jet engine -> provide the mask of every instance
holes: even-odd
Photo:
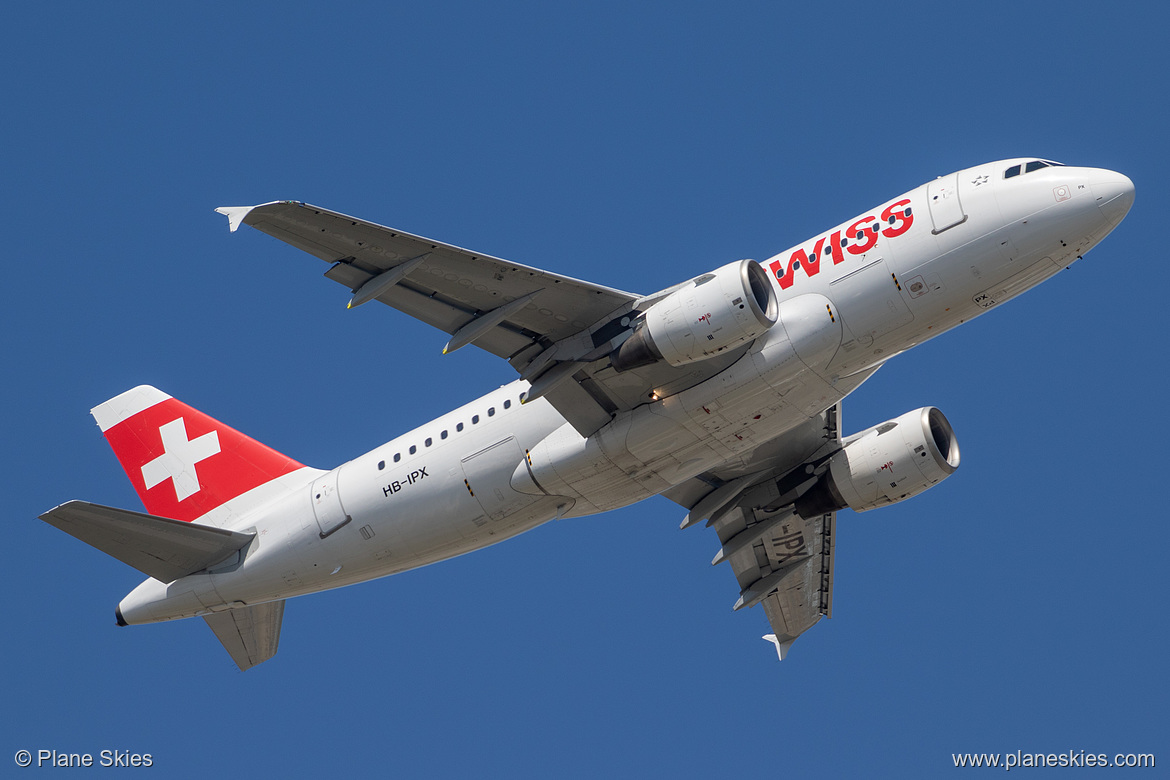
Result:
[[[828,469],[814,486],[796,501],[796,510],[803,517],[810,517],[847,507],[860,512],[898,502],[921,493],[954,473],[960,462],[959,448],[950,423],[939,409],[925,406],[849,438],[843,448],[831,457]]]
[[[757,261],[743,260],[729,264],[686,283],[651,306],[635,324],[633,334],[610,355],[614,370],[622,371],[663,360],[674,367],[699,361],[747,343],[761,335],[777,321],[778,303],[774,287],[766,272]]]

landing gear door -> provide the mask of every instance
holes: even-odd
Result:
[[[933,233],[937,235],[948,229],[966,221],[967,216],[964,212],[959,198],[958,181],[958,172],[947,176],[941,177],[929,183],[928,188],[928,203],[933,225]]]
[[[351,517],[347,515],[342,505],[337,487],[339,470],[334,470],[316,480],[311,487],[311,500],[321,538],[326,537],[350,521]]]

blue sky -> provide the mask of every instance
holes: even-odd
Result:
[[[1167,10],[1152,3],[809,4],[510,3],[24,4],[7,9],[1,35],[5,265],[0,322],[6,364],[3,466],[9,479],[2,763],[18,749],[151,752],[156,776],[264,772],[527,777],[942,774],[956,752],[1151,752],[1170,762],[1165,653],[1170,585],[1162,444],[1166,440],[1165,241]],[[852,432],[926,404],[942,407],[958,433],[964,465],[948,482],[906,504],[839,520],[834,610],[777,665],[761,611],[730,612],[738,590],[729,572],[708,566],[718,540],[706,529],[677,530],[682,510],[662,498],[595,518],[556,522],[494,548],[390,579],[289,602],[278,656],[242,675],[201,620],[117,630],[112,608],[142,575],[35,519],[70,498],[141,508],[87,410],[133,385],[149,382],[307,464],[330,468],[513,378],[505,363],[471,348],[441,357],[445,336],[383,306],[345,310],[346,292],[321,277],[322,263],[250,230],[232,236],[214,207],[294,198],[513,260],[632,291],[651,292],[742,257],[764,258],[941,173],[1017,154],[1116,169],[1135,180],[1138,200],[1126,222],[1084,260],[1023,298],[893,361],[844,404],[845,429]]]

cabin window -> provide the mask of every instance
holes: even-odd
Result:
[[[489,407],[488,411],[488,415],[489,417],[494,416],[495,412],[495,408],[493,407]]]
[[[411,454],[412,455],[416,453],[417,449],[416,445],[411,445],[409,449],[409,454]]]
[[[385,467],[385,462],[386,461],[382,460],[378,462],[378,467],[377,465],[378,470],[383,470]]]
[[[511,405],[511,401],[510,399],[506,399],[503,403],[503,408],[505,409],[509,409]]]
[[[395,453],[393,460],[395,463],[399,462],[401,458],[401,454],[399,453]]]
[[[428,447],[432,446],[433,440],[429,437],[425,440],[424,444],[427,448]]]
[[[443,430],[442,432],[441,430],[441,434],[440,438],[444,440],[448,437],[448,432],[447,430]]]
[[[477,424],[479,421],[479,417],[478,415],[474,415],[471,419],[472,424]]]
[[[456,429],[457,433],[462,431],[464,427],[464,423],[460,422],[459,422],[456,427]]]

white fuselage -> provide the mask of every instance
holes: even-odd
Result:
[[[173,619],[296,596],[397,573],[485,547],[558,517],[586,515],[635,503],[713,468],[745,461],[760,446],[838,403],[892,356],[971,319],[1048,278],[1095,246],[1125,215],[1132,200],[1132,183],[1120,174],[1095,168],[1045,167],[1005,179],[1005,171],[1030,161],[1019,159],[986,164],[934,180],[763,262],[779,292],[780,320],[729,368],[700,384],[621,413],[594,435],[584,440],[545,399],[520,404],[528,383],[515,381],[326,473],[306,468],[296,473],[303,484],[247,513],[228,527],[257,533],[243,560],[166,584],[149,578],[122,601],[119,614],[130,624]]]

